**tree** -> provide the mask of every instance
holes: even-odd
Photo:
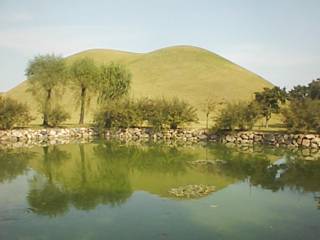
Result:
[[[261,92],[256,92],[255,95],[255,100],[258,104],[260,108],[261,112],[261,114],[265,119],[265,127],[268,128],[268,123],[272,115],[272,113],[278,113],[280,109],[280,103],[284,104],[286,100],[286,93],[285,89],[280,89],[279,87],[275,87],[271,89],[270,88],[266,88]]]
[[[206,128],[208,132],[209,126],[209,119],[211,114],[216,111],[218,107],[223,105],[225,102],[223,98],[221,101],[216,101],[211,98],[208,98],[205,103],[203,110],[205,112],[206,116]]]
[[[99,70],[92,59],[88,58],[82,58],[84,59],[75,60],[77,61],[73,62],[69,69],[69,74],[71,81],[73,84],[77,93],[78,93],[79,90],[80,96],[80,109],[80,113],[79,124],[83,124],[84,122],[85,110],[85,105],[90,103],[90,96],[88,92],[89,91],[94,89],[94,84],[96,80],[97,80],[99,76],[98,72]]]
[[[309,92],[309,97],[313,100],[320,100],[320,78],[316,80],[314,80],[310,83],[308,84]]]
[[[290,91],[289,92],[288,97],[289,95],[289,100],[296,100],[300,101],[308,99],[315,100],[320,100],[320,79],[316,79],[318,80],[314,80],[306,86],[297,85]]]
[[[102,65],[100,69],[100,74],[98,84],[96,85],[98,93],[98,103],[104,103],[110,101],[116,100],[122,97],[128,93],[130,88],[131,80],[132,76],[128,69],[126,69],[123,65],[119,64],[112,63],[108,65]]]
[[[53,90],[59,86],[65,78],[65,62],[63,58],[58,56],[47,54],[49,55],[41,55],[37,56],[29,62],[28,66],[26,70],[26,75],[30,86],[28,90],[32,92],[32,94],[40,99],[43,116],[43,125],[48,126],[49,122],[48,115],[51,107],[51,103]]]
[[[296,87],[295,85],[293,89],[289,91],[288,96],[289,100],[295,100],[302,101],[309,97],[309,88],[306,86],[297,85]]]
[[[281,112],[284,118],[284,122],[289,130],[295,131],[308,131],[312,130],[318,132],[320,131],[320,100],[313,100],[308,98],[302,101],[296,100],[291,100],[287,108],[284,108]]]

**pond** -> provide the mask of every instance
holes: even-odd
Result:
[[[61,145],[41,147],[0,150],[0,239],[42,239],[140,239],[285,239],[320,239],[320,157],[316,155],[315,160],[305,159],[300,151],[295,152],[264,147],[246,148],[232,148],[222,145],[203,145],[183,146],[124,144],[114,142],[98,142],[93,143]],[[172,189],[190,186],[210,186],[215,191],[197,196],[177,196],[172,193]]]

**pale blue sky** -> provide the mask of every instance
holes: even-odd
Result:
[[[192,45],[208,49],[264,77],[276,85],[289,88],[297,84],[304,84],[320,76],[320,0],[222,0],[218,1],[212,0],[126,0],[109,1],[79,0],[75,1],[61,0],[0,0],[0,91],[6,91],[24,80],[24,70],[29,59],[38,54],[51,53],[61,54],[66,56],[79,51],[92,48],[105,48],[139,52],[145,52],[173,45]]]

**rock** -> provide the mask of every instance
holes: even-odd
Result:
[[[227,142],[231,142],[232,143],[236,141],[236,138],[232,135],[226,135],[225,139]]]
[[[315,135],[311,134],[308,134],[304,136],[306,138],[310,140],[315,138]]]
[[[198,160],[194,161],[191,161],[190,164],[195,165],[212,165],[216,164],[216,161],[212,160]]]
[[[181,186],[177,188],[173,188],[168,191],[170,194],[176,197],[181,198],[197,198],[205,196],[215,191],[215,187],[201,184],[197,185],[191,185]]]
[[[305,147],[309,147],[311,142],[309,139],[303,139],[301,143],[302,146]]]
[[[198,136],[199,140],[203,141],[208,139],[207,135],[203,134],[202,134]]]

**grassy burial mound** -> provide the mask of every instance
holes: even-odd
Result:
[[[97,49],[84,51],[73,55],[66,58],[69,64],[80,58],[87,57],[91,58],[97,63],[108,63],[112,61],[118,63],[124,64],[131,72],[133,76],[130,95],[134,97],[163,97],[168,98],[177,97],[185,100],[197,108],[200,120],[200,126],[204,126],[205,118],[204,109],[209,98],[217,102],[222,100],[227,101],[252,100],[254,92],[260,91],[265,87],[272,87],[272,84],[261,77],[233,63],[222,57],[204,49],[188,46],[177,46],[162,49],[147,53],[133,53],[113,50]],[[26,81],[20,84],[6,93],[6,95],[27,103],[33,111],[33,115],[38,116],[34,123],[40,123],[40,116],[37,112],[38,107],[30,92],[27,92],[28,85]],[[72,116],[69,123],[77,124],[80,109],[76,108],[77,104],[74,95],[70,89],[66,88],[62,94],[58,98],[59,102]],[[86,122],[90,122],[97,105],[93,97],[86,115]]]

